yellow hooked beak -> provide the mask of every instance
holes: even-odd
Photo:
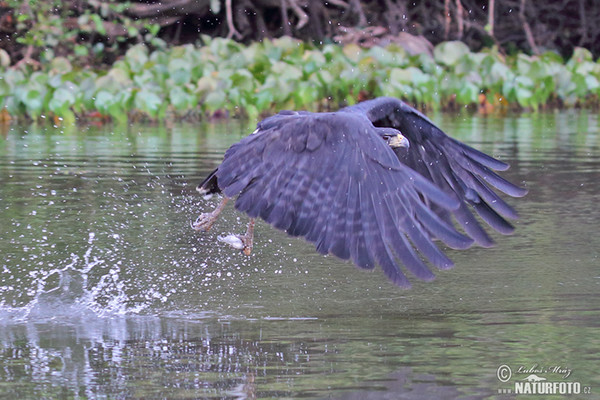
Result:
[[[387,142],[390,147],[395,148],[403,147],[408,148],[410,147],[410,144],[407,138],[400,134],[398,134],[394,136],[390,136]]]

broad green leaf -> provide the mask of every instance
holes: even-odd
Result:
[[[299,80],[302,76],[302,72],[299,68],[295,66],[282,61],[278,61],[271,67],[271,72],[280,78],[286,80]]]
[[[526,107],[530,106],[533,94],[531,90],[525,87],[519,86],[515,87],[515,92],[517,100],[521,106]]]
[[[104,114],[108,114],[109,108],[115,101],[115,95],[109,92],[105,91],[99,91],[95,97],[94,103],[96,107],[100,112]]]
[[[443,42],[438,45],[434,48],[434,57],[435,61],[448,66],[455,66],[461,58],[466,56],[470,51],[466,44],[462,42],[458,41],[451,41],[447,42]]]
[[[148,60],[148,50],[146,46],[142,44],[139,44],[132,47],[127,51],[125,55],[125,59],[131,70],[136,73],[140,72],[144,68],[146,63]]]
[[[49,109],[55,113],[60,115],[75,103],[75,96],[72,90],[69,90],[61,87],[55,90],[50,101],[48,105]]]
[[[185,110],[191,108],[195,106],[197,102],[196,97],[188,93],[182,88],[178,86],[174,86],[169,93],[169,98],[171,103],[175,109],[180,110]]]
[[[9,54],[4,49],[0,49],[0,67],[5,68],[6,68],[11,65],[10,64],[11,62]]]
[[[142,89],[136,94],[134,104],[136,108],[147,113],[152,117],[156,116],[162,103],[162,99],[157,93],[144,89]]]
[[[580,47],[575,47],[571,59],[573,62],[578,63],[585,61],[593,61],[593,57],[592,53],[588,49]]]
[[[44,102],[44,92],[36,89],[30,89],[23,98],[23,102],[27,108],[28,113],[35,118],[40,115]]]
[[[470,82],[465,82],[461,86],[456,94],[456,99],[459,104],[464,105],[473,104],[478,102],[478,98],[480,91],[477,86]]]
[[[342,46],[344,47],[343,48],[343,52],[346,57],[350,60],[355,63],[357,63],[360,58],[362,53],[362,49],[357,45],[353,43]]]
[[[218,82],[217,81],[214,77],[210,76],[204,76],[198,80],[197,87],[197,92],[200,93],[209,93],[215,90],[216,90]]]
[[[585,81],[587,89],[591,92],[596,91],[600,86],[600,84],[598,80],[595,76],[591,75],[587,75],[585,78]]]
[[[183,85],[189,82],[191,78],[191,66],[186,60],[180,59],[173,59],[169,61],[167,68],[169,76],[177,85]]]
[[[260,90],[255,96],[255,100],[254,104],[256,105],[257,109],[262,110],[268,109],[271,104],[274,100],[274,96],[272,94],[269,90]]]
[[[5,80],[0,78],[0,96],[5,96],[11,93],[11,88],[10,86]]]
[[[64,74],[72,70],[72,66],[70,62],[67,58],[63,57],[56,57],[52,59],[51,64],[51,70],[50,72],[54,74]]]
[[[225,93],[221,91],[215,91],[208,94],[204,100],[204,104],[209,111],[214,111],[225,108],[226,98]]]

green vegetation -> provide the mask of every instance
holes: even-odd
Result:
[[[0,103],[2,119],[27,115],[31,119],[54,118],[56,122],[73,123],[79,118],[97,117],[122,121],[132,118],[147,118],[152,119],[198,117],[209,115],[242,115],[251,118],[283,108],[316,110],[335,109],[342,105],[355,103],[360,97],[395,96],[425,108],[456,108],[465,106],[482,107],[487,111],[521,108],[536,110],[545,107],[597,106],[600,93],[600,65],[587,50],[578,47],[567,62],[555,53],[548,52],[537,56],[520,55],[506,57],[493,50],[472,53],[461,41],[444,42],[435,47],[433,54],[408,55],[401,47],[394,45],[365,49],[353,44],[342,46],[329,44],[318,47],[286,37],[245,46],[232,40],[203,36],[204,46],[187,45],[150,51],[143,43],[132,47],[106,71],[77,67],[65,57],[54,57],[42,63],[38,71],[29,66],[11,67],[8,54],[0,49]]]

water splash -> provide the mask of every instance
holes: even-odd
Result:
[[[121,316],[139,313],[148,307],[148,303],[133,303],[127,293],[125,284],[121,278],[122,261],[109,262],[106,258],[100,257],[94,255],[96,235],[92,232],[88,233],[87,248],[82,256],[72,253],[66,265],[48,270],[31,271],[29,275],[33,280],[28,292],[30,299],[26,304],[19,306],[12,306],[5,304],[4,298],[0,303],[0,321],[24,322],[33,320],[38,321],[60,320],[77,318]],[[119,239],[118,235],[113,234],[113,239]]]

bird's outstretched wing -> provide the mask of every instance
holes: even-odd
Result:
[[[513,219],[519,218],[516,211],[501,198],[492,188],[514,197],[524,196],[528,191],[515,185],[493,172],[507,170],[509,165],[448,136],[421,113],[398,99],[382,97],[355,105],[341,110],[350,114],[364,114],[375,126],[396,128],[409,140],[411,145],[407,152],[402,149],[395,150],[400,161],[422,175],[448,194],[456,196],[460,201],[459,207],[452,212],[458,222],[469,236],[484,247],[492,246],[494,242],[479,223],[467,205],[470,204],[479,216],[494,229],[503,234],[513,233],[514,227],[504,218]],[[449,211],[432,206],[433,210],[449,224],[451,220]]]
[[[432,241],[435,237],[453,248],[467,248],[473,243],[472,239],[458,232],[429,208],[427,204],[434,204],[441,209],[451,211],[460,206],[455,196],[449,196],[398,160],[393,151],[375,131],[374,127],[364,114],[284,112],[261,121],[256,132],[230,147],[216,173],[220,188],[227,197],[238,196],[235,207],[253,217],[258,217],[293,236],[302,236],[314,243],[321,254],[331,253],[343,259],[351,259],[360,267],[370,269],[379,264],[389,279],[399,286],[411,286],[400,268],[401,263],[419,279],[430,280],[434,276],[418,253],[440,268],[452,267],[452,261],[440,251]]]

